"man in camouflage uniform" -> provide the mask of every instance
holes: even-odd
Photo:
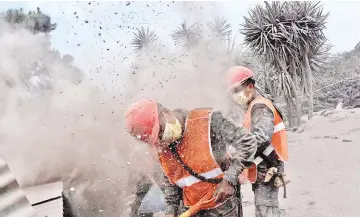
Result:
[[[235,186],[238,185],[238,178],[243,169],[250,166],[256,151],[256,142],[254,136],[245,128],[227,119],[219,111],[215,111],[211,113],[209,120],[210,122],[210,144],[214,159],[224,172],[224,178],[218,185],[213,197],[217,198],[215,202],[222,204],[214,208],[208,209],[204,209],[191,216],[194,217],[220,217],[218,216],[234,217],[238,217],[238,209],[241,205],[241,200],[235,196]],[[166,217],[173,217],[178,216],[188,209],[182,205],[183,195],[182,189],[176,185],[171,183],[166,176],[165,187]],[[183,134],[185,130],[185,125],[189,111],[179,109],[171,111],[162,107],[160,104],[157,104],[158,113],[162,113],[167,120],[160,120],[161,125],[160,128],[162,129],[165,123],[169,123],[169,119],[176,119],[181,125]],[[132,118],[142,116],[144,114],[138,113],[137,109],[142,108],[147,108],[143,105],[150,103],[150,100],[142,100],[142,104],[135,102],[127,112],[126,117],[126,124],[128,121],[128,129],[132,135],[136,136],[131,129],[139,129],[139,126],[132,123]],[[230,160],[227,154],[227,146],[235,147],[235,151]],[[147,111],[150,109],[142,109],[142,112]],[[178,141],[182,140],[182,137],[178,137]],[[130,114],[137,116],[129,117]]]
[[[284,165],[283,162],[277,159],[277,155],[274,150],[268,157],[269,162],[264,160],[259,164],[257,166],[257,180],[252,186],[255,196],[255,207],[256,217],[277,217],[281,216],[278,199],[279,188],[275,187],[272,183],[265,183],[265,178],[269,168],[273,166],[277,168],[279,173],[283,173],[284,169]],[[254,88],[255,82],[253,79],[254,74],[247,68],[237,66],[230,69],[228,73],[228,80],[229,90],[236,105],[247,111],[250,104],[259,94]],[[251,127],[250,131],[255,135],[257,142],[257,147],[258,145],[256,156],[259,156],[271,143],[274,132],[274,112],[264,104],[260,103],[253,105],[251,113]],[[270,162],[272,162],[272,166],[269,166]]]
[[[247,130],[224,117],[217,111],[211,115],[211,144],[213,153],[216,160],[224,172],[225,170],[230,172],[224,178],[235,187],[238,183],[238,177],[244,167],[248,167],[250,162],[244,156],[253,156],[248,159],[252,159],[254,154],[253,143],[253,135],[248,133]],[[187,210],[183,205],[181,200],[182,196],[182,192],[179,187],[170,183],[165,176],[165,195],[167,204],[166,211],[166,217],[170,216],[171,217],[179,215]],[[240,209],[242,209],[241,198],[237,198],[234,194],[233,196],[222,205],[214,209],[201,211],[193,217],[218,217],[222,216],[229,217],[238,217],[238,205]],[[227,147],[230,146],[235,147],[236,151],[232,155],[232,161],[230,164],[227,154]],[[187,111],[178,109],[182,114],[185,119],[187,116]]]

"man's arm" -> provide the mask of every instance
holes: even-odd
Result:
[[[212,144],[212,146],[215,145],[223,144],[227,146],[233,146],[236,151],[232,156],[229,168],[225,173],[224,179],[235,186],[238,182],[238,178],[239,174],[243,171],[243,169],[250,166],[256,152],[257,147],[257,143],[254,135],[245,128],[237,124],[222,116],[220,112],[216,111],[212,114],[211,121],[211,131],[217,139],[219,144]]]
[[[251,113],[251,132],[254,134],[257,141],[258,151],[263,151],[269,144],[272,140],[272,138],[274,130],[274,115],[271,109],[269,108],[264,104],[257,104],[253,106]]]
[[[182,191],[178,186],[171,184],[166,176],[164,176],[165,188],[165,195],[166,207],[165,214],[167,215],[172,214],[170,215],[175,215],[178,209],[180,203]]]

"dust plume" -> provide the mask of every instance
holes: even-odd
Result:
[[[1,139],[0,154],[9,164],[11,169],[17,178],[21,186],[35,185],[62,179],[65,183],[66,188],[74,187],[75,191],[70,194],[76,214],[81,212],[81,216],[109,216],[109,213],[120,213],[122,209],[123,199],[128,189],[129,174],[136,172],[140,168],[146,170],[146,164],[142,160],[148,160],[144,154],[145,146],[135,146],[133,141],[125,137],[122,123],[124,109],[120,101],[99,90],[85,78],[79,83],[80,76],[74,76],[74,70],[56,57],[51,57],[54,53],[50,51],[48,40],[45,36],[34,35],[23,29],[17,30],[12,29],[4,23],[0,24],[2,31],[0,38],[0,64],[2,81],[1,86],[1,110],[0,129]],[[37,64],[42,64],[50,75],[45,75],[37,70]],[[129,145],[134,145],[137,149],[129,149]],[[42,82],[52,88],[45,88]],[[34,84],[33,77],[37,78]]]
[[[173,53],[160,43],[152,49],[137,56],[135,60],[136,70],[122,73],[126,76],[126,87],[121,94],[115,92],[109,93],[98,88],[86,77],[85,73],[78,73],[74,66],[66,61],[59,61],[65,58],[51,49],[48,36],[32,34],[24,29],[14,29],[2,22],[0,26],[0,89],[1,93],[0,128],[0,154],[9,164],[10,168],[17,178],[21,186],[35,185],[62,179],[66,189],[75,188],[69,195],[76,216],[120,216],[125,208],[126,198],[134,189],[134,180],[137,174],[148,173],[153,170],[151,162],[153,161],[145,144],[139,144],[125,132],[123,124],[124,111],[131,102],[144,96],[154,98],[166,107],[191,109],[197,107],[211,107],[224,111],[227,107],[223,83],[225,70],[231,65],[232,61],[224,50],[210,51],[206,42],[199,43],[198,47]]]

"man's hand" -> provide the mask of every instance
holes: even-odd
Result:
[[[215,202],[217,203],[221,203],[225,201],[227,199],[234,194],[235,189],[234,188],[228,181],[224,180],[219,184],[214,196],[216,197]]]

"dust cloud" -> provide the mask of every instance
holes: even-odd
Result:
[[[132,102],[144,96],[155,99],[166,107],[191,109],[197,107],[212,107],[225,112],[227,106],[223,83],[225,70],[233,64],[225,49],[209,50],[209,41],[201,42],[196,48],[172,51],[160,42],[146,52],[135,57],[136,70],[118,72],[124,75],[126,85],[121,94],[117,91],[107,92],[99,88],[87,78],[86,73],[78,74],[72,65],[65,61],[59,61],[62,57],[50,48],[49,38],[43,35],[34,35],[23,29],[14,29],[1,21],[0,26],[0,74],[1,78],[0,89],[0,152],[17,178],[21,186],[37,185],[57,180],[63,180],[66,189],[75,188],[67,193],[77,216],[121,216],[127,196],[134,191],[134,184],[138,174],[151,174],[153,160],[146,145],[138,143],[125,132],[123,122],[125,108]],[[40,67],[46,68],[46,73],[38,71]]]

